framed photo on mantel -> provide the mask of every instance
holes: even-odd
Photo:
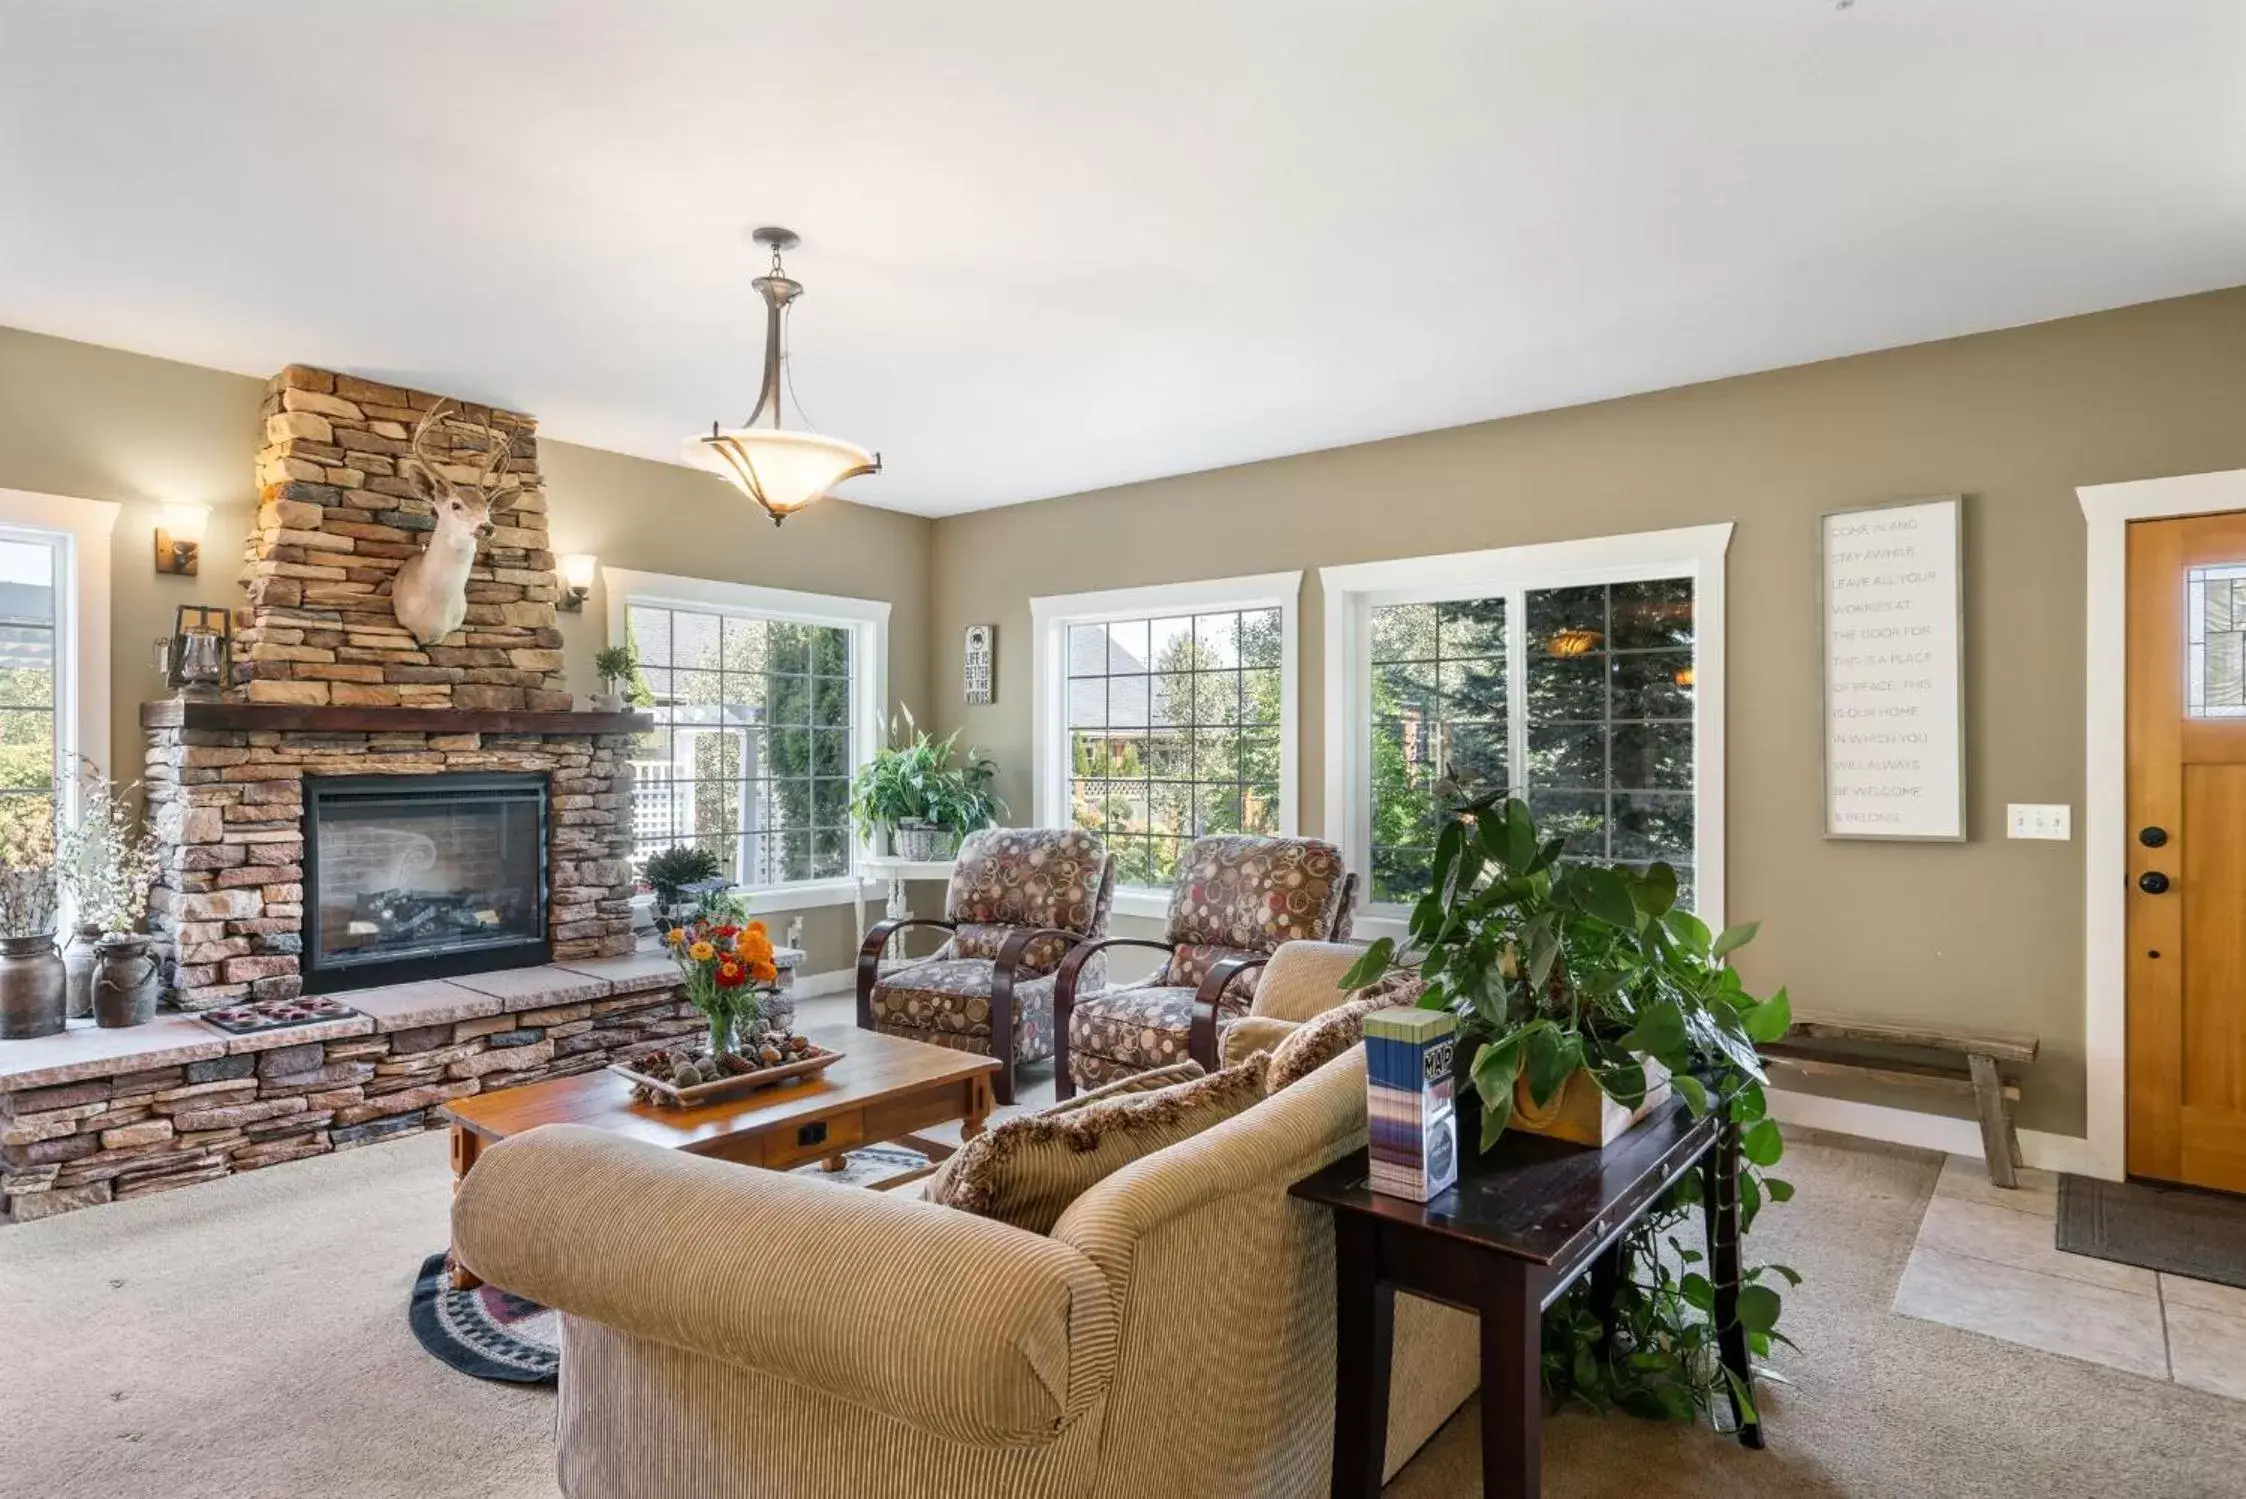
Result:
[[[1819,522],[1824,738],[1824,831],[1827,838],[1965,842],[1967,835],[1965,790],[1962,496],[1948,496],[1828,513]]]

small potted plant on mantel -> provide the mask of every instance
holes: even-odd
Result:
[[[971,747],[962,762],[955,765],[957,732],[938,742],[916,727],[908,710],[903,714],[910,739],[900,736],[892,722],[890,746],[880,749],[852,781],[850,801],[853,820],[861,837],[870,842],[877,832],[888,834],[892,855],[910,861],[935,861],[953,857],[963,836],[994,824],[1007,808],[991,789],[997,767]]]
[[[590,697],[590,705],[593,711],[611,713],[624,711],[626,703],[626,691],[623,685],[632,679],[638,668],[635,654],[627,644],[605,647],[594,655],[594,667],[603,684],[603,691]]]
[[[1715,1112],[1740,1136],[1742,1233],[1766,1202],[1787,1202],[1793,1187],[1769,1174],[1785,1144],[1767,1113],[1758,1043],[1779,1040],[1791,1020],[1786,993],[1755,999],[1727,960],[1757,932],[1752,923],[1715,933],[1678,902],[1678,876],[1665,862],[1637,868],[1568,859],[1562,839],[1542,837],[1525,803],[1494,793],[1470,798],[1446,782],[1455,806],[1437,836],[1430,887],[1410,913],[1404,956],[1392,937],[1375,941],[1341,986],[1356,991],[1396,969],[1414,970],[1425,986],[1420,1005],[1457,1015],[1461,1133],[1478,1126],[1482,1150],[1492,1149],[1509,1127],[1604,1143],[1645,1116],[1649,1094],[1666,1082],[1695,1115]],[[1728,1375],[1715,1355],[1714,1296],[1696,1250],[1664,1253],[1701,1197],[1701,1175],[1688,1172],[1623,1240],[1623,1276],[1612,1321],[1593,1308],[1586,1279],[1544,1314],[1544,1383],[1555,1398],[1685,1421],[1728,1391],[1752,1410],[1751,1394]],[[1799,1282],[1792,1269],[1773,1264],[1746,1270],[1738,1310],[1754,1355],[1767,1356],[1782,1303],[1776,1281]],[[1571,1090],[1588,1098],[1590,1135],[1572,1135],[1559,1119]]]
[[[52,1035],[65,1029],[67,981],[64,966],[54,947],[57,907],[54,823],[47,798],[39,796],[16,796],[0,800],[0,1040]]]
[[[151,1022],[163,989],[161,964],[141,927],[160,868],[160,839],[156,828],[136,828],[133,802],[140,783],[121,788],[88,765],[80,776],[77,817],[58,819],[56,868],[81,924],[97,930],[90,984],[91,1010],[98,1026],[114,1028]]]

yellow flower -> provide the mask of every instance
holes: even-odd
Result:
[[[674,947],[682,945],[687,941],[687,935],[683,928],[673,928],[667,934],[667,942]]]
[[[697,941],[688,950],[688,955],[694,962],[708,962],[716,956],[716,950],[713,944],[706,941]]]

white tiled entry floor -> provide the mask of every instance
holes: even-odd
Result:
[[[2246,1401],[2246,1291],[2055,1250],[2056,1179],[2047,1173],[2023,1171],[2018,1189],[1991,1186],[1979,1159],[1955,1155],[1947,1159],[1892,1304],[1895,1312]]]

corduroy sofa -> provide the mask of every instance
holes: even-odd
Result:
[[[482,1278],[564,1312],[558,1432],[560,1488],[571,1499],[751,1499],[1138,1496],[1303,1499],[1327,1492],[1335,1357],[1330,1217],[1285,1195],[1289,1184],[1366,1141],[1363,1051],[1356,1048],[1234,1118],[1119,1170],[1077,1199],[1046,1237],[921,1200],[677,1154],[576,1126],[543,1127],[484,1152],[454,1206],[454,1250]],[[1476,1387],[1478,1330],[1472,1316],[1404,1295],[1397,1298],[1388,1470],[1397,1469]]]

